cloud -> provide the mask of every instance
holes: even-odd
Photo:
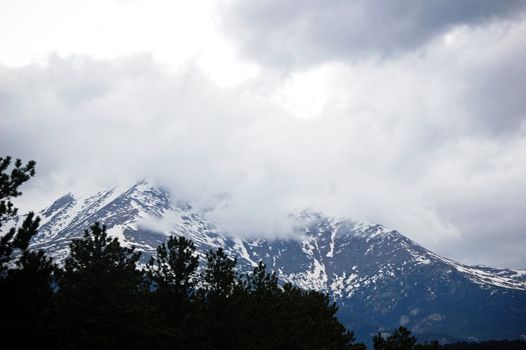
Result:
[[[38,160],[39,185],[55,195],[59,192],[78,191],[90,192],[102,186],[132,182],[144,177],[152,178],[169,185],[180,196],[205,209],[217,204],[218,196],[228,191],[234,199],[232,204],[218,206],[217,213],[224,217],[219,208],[231,207],[245,210],[237,213],[240,221],[251,221],[268,233],[266,222],[273,226],[270,216],[277,218],[282,209],[257,210],[265,198],[265,190],[258,188],[258,176],[266,179],[264,161],[268,162],[274,149],[266,156],[261,154],[273,141],[268,137],[284,123],[279,108],[264,104],[240,90],[220,89],[202,75],[201,71],[191,64],[174,73],[154,62],[149,56],[139,55],[115,60],[97,60],[87,57],[51,58],[46,66],[33,65],[20,68],[0,68],[0,111],[2,122],[0,142],[2,151],[21,158]],[[232,210],[228,210],[231,220],[225,223],[225,227],[237,227]],[[257,191],[251,195],[241,195],[242,189]],[[254,201],[250,203],[236,204],[249,198]],[[47,192],[42,187],[38,192]]]
[[[356,1],[336,0],[327,1],[319,0],[312,0],[300,2],[288,0],[250,2],[235,0],[222,7],[222,23],[225,30],[239,45],[244,55],[266,65],[281,69],[310,66],[323,62],[346,60],[354,61],[370,56],[381,57],[417,49],[437,37],[457,27],[485,25],[492,22],[514,19],[523,16],[526,5],[522,0],[503,1],[478,0],[457,1],[453,0],[424,2],[415,0],[393,2],[388,0],[360,0]]]
[[[149,55],[133,55],[115,59],[97,59],[87,56],[50,57],[45,64],[14,68],[0,67],[0,148],[5,154],[38,161],[38,175],[26,192],[26,207],[40,208],[65,192],[88,192],[149,177],[170,188],[177,197],[193,203],[226,230],[241,235],[277,236],[288,232],[288,213],[307,207],[340,216],[380,223],[397,229],[440,254],[466,262],[516,266],[526,266],[521,250],[526,247],[523,192],[526,157],[526,130],[523,80],[526,23],[520,21],[506,24],[459,27],[424,44],[423,49],[379,60],[364,59],[350,64],[345,60],[324,63],[283,75],[270,70],[227,89],[213,82],[194,61],[174,70],[157,62]]]

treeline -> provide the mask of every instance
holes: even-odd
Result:
[[[522,350],[526,349],[526,342],[522,340],[493,340],[489,341],[467,343],[465,342],[450,344],[443,345],[442,348],[446,350]]]
[[[35,174],[35,162],[24,164],[18,159],[10,169],[11,158],[0,158],[0,256],[0,344],[49,349],[351,349],[355,346],[353,335],[336,318],[337,308],[324,293],[303,290],[288,284],[280,286],[275,275],[266,271],[265,265],[261,262],[250,274],[237,274],[236,260],[228,257],[222,249],[208,251],[203,269],[199,269],[199,260],[193,243],[183,237],[171,237],[159,247],[146,266],[139,266],[140,253],[132,247],[123,247],[117,239],[108,236],[105,227],[96,223],[79,238],[70,243],[70,254],[61,268],[41,251],[36,252],[28,249],[31,238],[38,232],[39,220],[32,212],[17,226],[3,232],[4,224],[18,214],[11,200],[21,194],[17,188]]]
[[[476,342],[465,342],[446,344],[441,345],[436,341],[421,343],[417,343],[417,340],[406,327],[401,326],[389,335],[385,337],[380,333],[372,337],[374,350],[526,350],[526,342],[519,340],[515,340],[511,341],[507,340]]]
[[[19,214],[11,199],[21,195],[18,188],[35,174],[35,163],[16,161],[9,171],[11,158],[0,158],[0,344],[4,347],[15,345],[22,348],[67,349],[366,349],[364,344],[356,343],[353,335],[336,318],[337,307],[325,294],[314,291],[306,291],[288,284],[280,285],[274,273],[269,273],[262,262],[249,274],[236,273],[236,260],[228,257],[222,249],[212,250],[206,254],[206,261],[201,269],[193,242],[183,237],[171,237],[159,247],[146,265],[139,266],[140,253],[132,247],[123,247],[117,239],[108,236],[105,227],[97,223],[84,232],[83,237],[70,242],[70,255],[60,267],[41,251],[28,250],[30,239],[37,233],[40,219],[32,213],[26,215],[23,221],[5,232],[4,224]],[[407,329],[401,327],[386,338],[379,334],[372,338],[376,350],[406,349],[439,349],[438,343],[419,344]]]
[[[48,348],[73,349],[172,349],[352,349],[353,337],[335,318],[336,308],[323,293],[302,290],[287,284],[281,289],[274,274],[267,273],[262,262],[250,274],[236,275],[235,262],[220,249],[209,252],[203,273],[197,273],[198,261],[193,243],[183,237],[170,237],[166,243],[160,246],[144,270],[137,267],[140,255],[132,248],[122,247],[116,238],[109,237],[104,227],[96,224],[82,238],[71,243],[71,254],[66,260],[63,268],[58,268],[44,254],[24,250],[13,268],[4,269],[1,282],[2,339],[11,343],[31,343]]]

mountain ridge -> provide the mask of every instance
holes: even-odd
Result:
[[[526,270],[465,265],[435,254],[398,232],[379,225],[356,222],[348,219],[338,219],[308,209],[295,213],[295,239],[241,239],[224,234],[213,224],[183,201],[175,203],[167,192],[143,180],[128,188],[111,188],[87,197],[77,197],[69,192],[39,213],[42,219],[40,231],[31,243],[32,249],[42,249],[59,262],[66,258],[71,239],[80,237],[85,229],[97,221],[107,225],[109,234],[118,237],[124,245],[134,246],[144,253],[145,258],[171,234],[183,235],[195,242],[198,254],[203,263],[206,251],[223,247],[229,255],[237,258],[239,272],[248,272],[261,259],[282,281],[292,283],[306,289],[314,289],[328,293],[340,308],[340,318],[350,327],[360,332],[369,334],[404,325],[420,336],[434,335],[446,339],[462,339],[517,338],[526,333]],[[502,320],[502,326],[489,325],[487,320],[491,317]]]

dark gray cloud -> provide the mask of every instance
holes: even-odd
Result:
[[[296,1],[292,0],[258,1],[249,1],[235,0],[223,9],[222,23],[225,30],[240,46],[243,53],[250,58],[265,64],[282,69],[286,69],[298,66],[302,67],[326,61],[355,60],[370,56],[380,57],[418,48],[438,36],[458,26],[471,26],[486,25],[496,21],[515,19],[522,16],[526,7],[526,2],[519,0],[502,1],[486,0],[464,0],[427,1],[411,0],[398,1],[380,0],[359,0],[355,1],[337,0],[326,1],[322,0]]]
[[[470,105],[469,110],[473,117],[480,120],[480,125],[485,125],[488,132],[505,135],[511,131],[515,131],[526,118],[526,59],[526,45],[520,40],[514,44],[513,55],[498,43],[494,44],[493,53],[489,54],[491,60],[482,72],[475,67],[471,67],[469,77],[469,85],[466,92],[466,99]],[[500,54],[494,54],[497,48]],[[489,52],[481,52],[482,56]]]

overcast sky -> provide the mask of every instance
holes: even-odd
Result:
[[[285,230],[287,213],[305,208],[393,227],[431,250],[466,263],[526,268],[526,1],[468,0],[421,1],[361,0],[254,1],[68,0],[0,0],[0,153],[37,161],[38,176],[27,185],[20,203],[24,209],[40,209],[65,192],[87,194],[109,186],[149,178],[170,188],[176,195],[210,211],[208,217],[234,234],[273,236]]]

